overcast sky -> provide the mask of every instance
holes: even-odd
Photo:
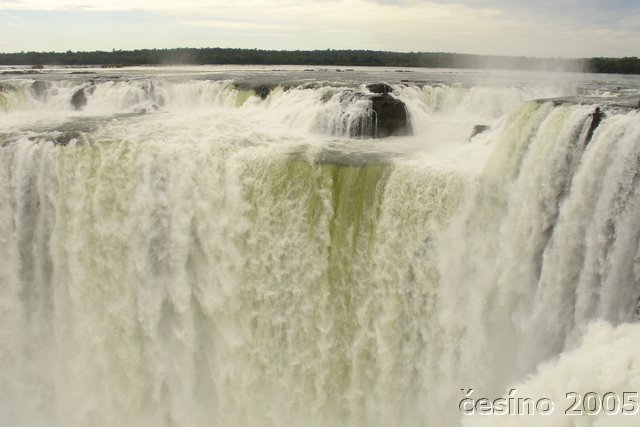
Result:
[[[426,51],[555,57],[640,56],[640,0],[430,0],[101,0],[0,0],[0,51],[11,52],[24,50],[49,51],[189,47],[227,47],[273,49],[362,49],[404,51]]]

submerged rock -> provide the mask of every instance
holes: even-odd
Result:
[[[60,133],[53,140],[53,144],[65,146],[72,142],[79,143],[86,143],[87,139],[84,133],[80,131],[68,131]]]
[[[31,88],[36,98],[41,99],[46,99],[47,92],[51,85],[49,82],[38,80],[39,81],[34,81],[31,86]]]
[[[88,98],[84,88],[81,88],[74,93],[71,99],[71,103],[73,106],[75,110],[80,110],[84,108],[86,106]]]
[[[605,114],[604,113],[599,106],[594,111],[590,116],[591,122],[584,141],[584,145],[589,144],[592,138],[595,131],[599,125]]]
[[[379,138],[406,135],[410,133],[406,106],[402,101],[388,94],[370,94],[357,91],[348,90],[339,94],[339,102],[342,108],[338,115],[338,122],[341,122],[341,129],[346,130],[349,137]]]
[[[163,95],[157,91],[152,80],[148,84],[144,85],[143,88],[146,94],[151,100],[153,103],[153,108],[157,110],[159,106],[165,106],[165,99]]]
[[[75,110],[82,110],[87,104],[88,100],[88,96],[93,94],[96,89],[96,85],[94,81],[90,81],[85,84],[85,86],[76,91],[73,95],[71,99],[71,103]]]
[[[381,138],[391,136],[399,136],[409,134],[409,126],[407,116],[407,112],[405,104],[400,100],[388,94],[372,96],[372,109],[374,116],[374,121],[373,138]]]
[[[264,100],[268,97],[270,93],[273,89],[273,86],[267,85],[258,85],[253,88],[253,90],[257,96]]]
[[[469,138],[469,140],[470,140],[477,135],[487,131],[490,127],[487,125],[475,125]]]
[[[393,93],[393,88],[389,85],[385,83],[376,83],[374,84],[370,84],[366,86],[369,91],[373,93],[387,95],[385,94]]]

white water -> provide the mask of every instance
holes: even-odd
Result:
[[[640,329],[633,321],[640,288],[640,200],[637,165],[640,158],[640,116],[636,111],[610,109],[587,148],[583,143],[592,106],[525,101],[567,95],[566,88],[510,85],[394,84],[397,96],[407,104],[414,136],[373,141],[344,138],[369,108],[352,93],[365,90],[362,83],[346,81],[276,88],[264,101],[234,86],[232,76],[217,80],[155,79],[151,95],[148,79],[98,82],[83,111],[74,111],[68,100],[86,82],[54,79],[45,99],[34,97],[29,79],[5,81],[15,89],[0,92],[4,108],[0,178],[0,426],[254,426],[456,426],[460,425],[631,426],[637,418],[624,416],[564,417],[565,393],[640,391],[637,339]],[[498,398],[516,386],[520,395],[553,397],[559,408],[552,418],[462,416],[459,411],[460,389],[475,388],[477,397]],[[489,124],[490,130],[467,142],[474,124]],[[66,146],[49,141],[68,131],[76,132]],[[123,115],[143,108],[148,114]],[[151,106],[164,100],[157,112]]]

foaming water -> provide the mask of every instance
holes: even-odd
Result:
[[[532,425],[539,418],[462,416],[459,409],[462,388],[477,390],[477,396],[499,397],[515,386],[521,395],[545,395],[562,407],[566,391],[635,391],[640,381],[634,365],[637,303],[640,294],[638,160],[640,156],[639,112],[611,107],[585,146],[593,105],[530,100],[567,95],[551,87],[479,86],[445,85],[441,82],[393,83],[393,94],[406,104],[413,135],[376,140],[350,137],[369,115],[364,81],[302,82],[292,85],[277,82],[263,99],[225,74],[218,79],[145,77],[97,82],[53,79],[46,98],[37,98],[30,80],[6,81],[2,94],[24,94],[22,108],[13,103],[1,118],[7,121],[0,149],[0,309],[0,424],[18,426],[185,426],[331,426]],[[535,426],[629,426],[633,417],[568,418],[556,413]],[[68,96],[93,85],[83,110],[48,111],[64,87]],[[474,124],[486,124],[489,130],[469,139]]]

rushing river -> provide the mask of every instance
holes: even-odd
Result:
[[[601,408],[598,414],[564,415],[573,402],[565,393],[606,395],[623,400],[640,392],[640,116],[640,77],[443,70],[355,68],[168,67],[162,68],[16,70],[0,68],[0,425],[16,427],[316,427],[638,426],[640,416]],[[377,139],[354,137],[353,130],[369,117],[370,107],[362,98],[368,83],[387,82],[406,107],[411,135]],[[460,400],[470,399],[529,398],[554,404],[551,415],[479,415],[485,402],[473,406],[474,416]],[[598,105],[604,114],[591,136],[592,113]],[[486,125],[486,131],[470,138],[474,125]]]

